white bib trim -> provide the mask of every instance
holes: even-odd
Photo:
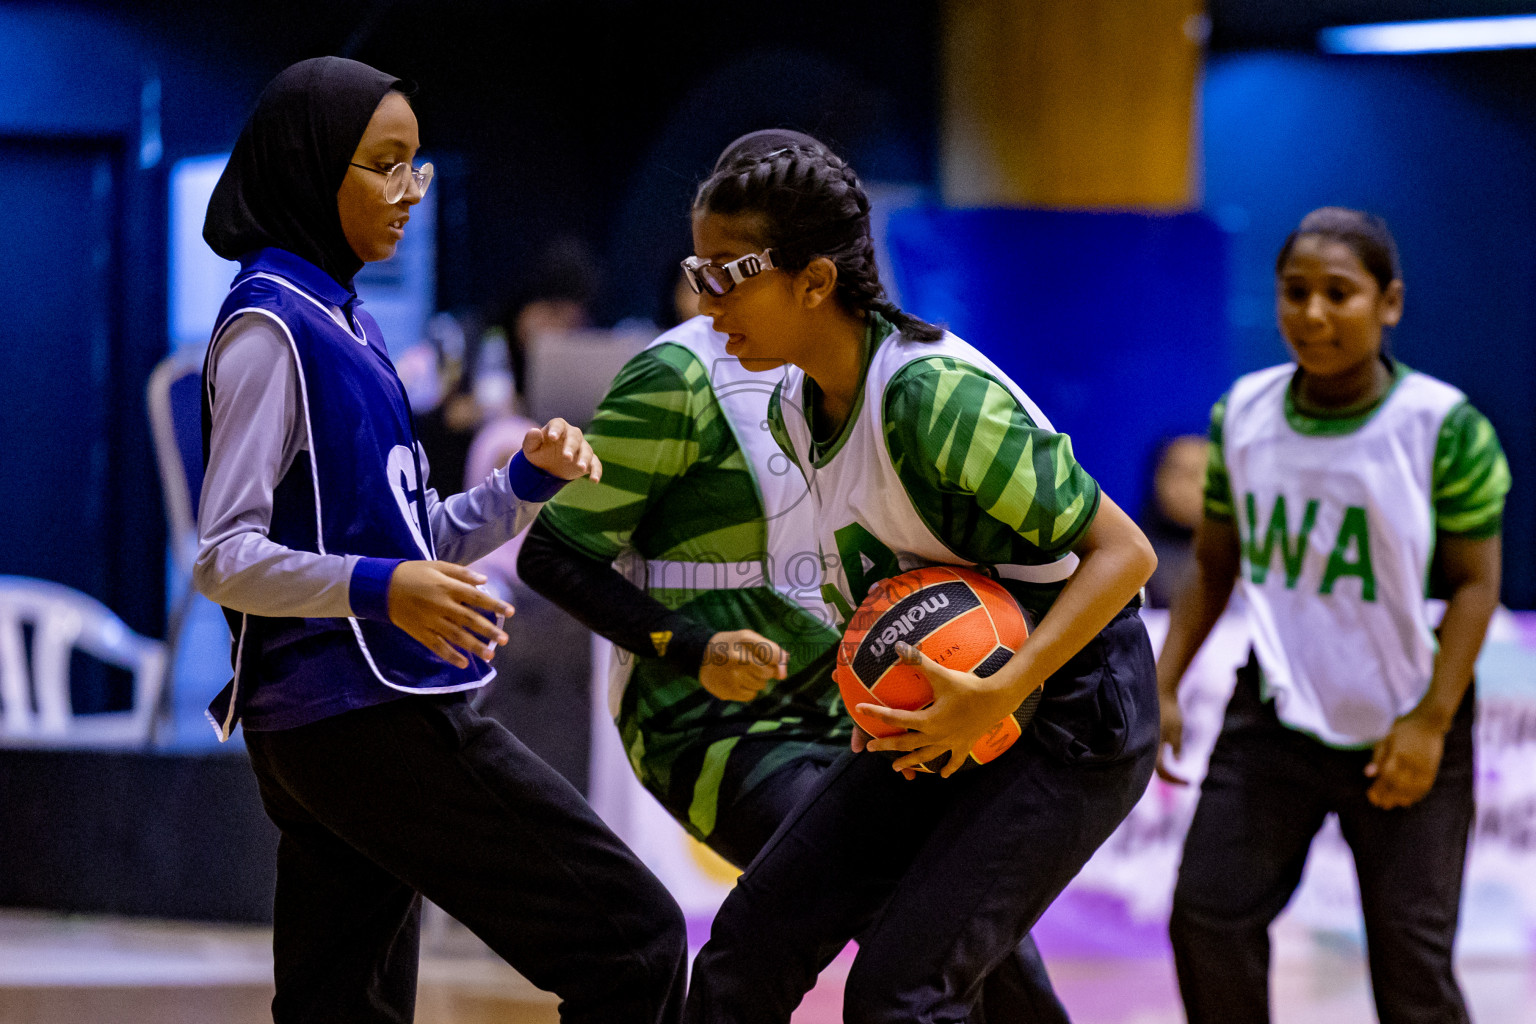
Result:
[[[1036,584],[1047,584],[1064,582],[1074,574],[1080,561],[1075,553],[1069,552],[1056,562],[1039,565],[1027,565],[1005,564],[995,566],[994,570],[999,577]]]
[[[646,570],[645,587],[649,590],[666,589],[713,590],[746,589],[771,586],[771,582],[765,577],[763,563],[755,560],[731,562],[699,562],[664,560],[649,560],[645,562]]]

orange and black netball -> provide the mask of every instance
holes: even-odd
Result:
[[[873,736],[891,736],[901,731],[853,710],[863,702],[914,711],[932,702],[932,690],[919,665],[902,663],[895,650],[898,641],[910,644],[944,667],[985,677],[997,672],[1021,648],[1029,633],[1026,615],[1012,596],[997,582],[973,570],[955,566],[927,566],[876,583],[851,618],[840,646],[834,675],[844,703],[857,723]],[[986,763],[1001,755],[1021,736],[1041,698],[1038,687],[1013,714],[1002,720],[974,746],[963,768]]]

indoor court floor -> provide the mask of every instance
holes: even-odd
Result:
[[[271,991],[270,930],[259,926],[215,925],[72,916],[0,910],[0,1024],[264,1024]],[[426,929],[416,1020],[423,1024],[557,1024],[556,1000],[531,986],[454,923],[438,919]],[[1051,958],[1049,963],[1056,986],[1077,1024],[1177,1024],[1182,1021],[1170,962],[1163,958]],[[1277,1024],[1363,1024],[1374,1019],[1360,950],[1348,944],[1330,948],[1288,931],[1282,922],[1276,937],[1275,1003]],[[1527,1024],[1536,1018],[1536,960],[1463,958],[1459,972],[1477,1024]],[[841,983],[849,962],[847,953],[829,969],[794,1017],[794,1024],[834,1024],[841,1020]]]

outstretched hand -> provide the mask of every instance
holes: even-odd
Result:
[[[893,766],[898,771],[914,770],[942,755],[949,754],[940,774],[946,778],[958,771],[978,742],[1022,702],[992,680],[996,677],[983,678],[941,667],[916,647],[899,641],[895,647],[902,663],[919,666],[930,683],[934,699],[924,709],[909,711],[868,703],[857,705],[860,713],[905,732],[890,736],[871,738],[866,745],[867,750],[901,752]]]
[[[718,631],[710,638],[703,657],[699,673],[700,684],[707,692],[721,700],[747,702],[754,700],[770,681],[786,679],[788,655],[779,645],[753,630]]]
[[[529,462],[548,473],[566,480],[589,476],[594,483],[600,481],[602,474],[602,464],[579,428],[556,416],[541,428],[530,428],[522,441],[522,451]]]
[[[460,565],[442,561],[413,560],[400,563],[391,576],[387,596],[389,620],[445,661],[459,668],[468,667],[467,651],[487,661],[494,655],[495,647],[507,644],[507,634],[481,612],[504,618],[513,614],[513,607],[477,588],[487,580],[484,575]]]

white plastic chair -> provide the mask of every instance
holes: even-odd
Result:
[[[166,645],[135,633],[100,601],[59,583],[33,578],[0,575],[0,746],[147,746],[165,675]],[[69,673],[72,653],[76,649],[133,673],[133,706],[127,711],[75,714],[71,702]],[[30,656],[24,626],[31,626]]]
[[[197,544],[196,524],[197,507],[203,472],[201,457],[201,348],[177,351],[160,362],[147,382],[146,395],[151,428],[162,485],[173,561],[179,571],[190,574]]]
[[[191,574],[197,550],[197,515],[203,472],[201,449],[201,366],[204,347],[190,347],[176,350],[157,365],[146,386],[147,404],[167,519],[169,549],[175,573],[166,631],[167,666],[158,713],[152,717],[151,731],[170,718],[179,648],[194,598]]]

